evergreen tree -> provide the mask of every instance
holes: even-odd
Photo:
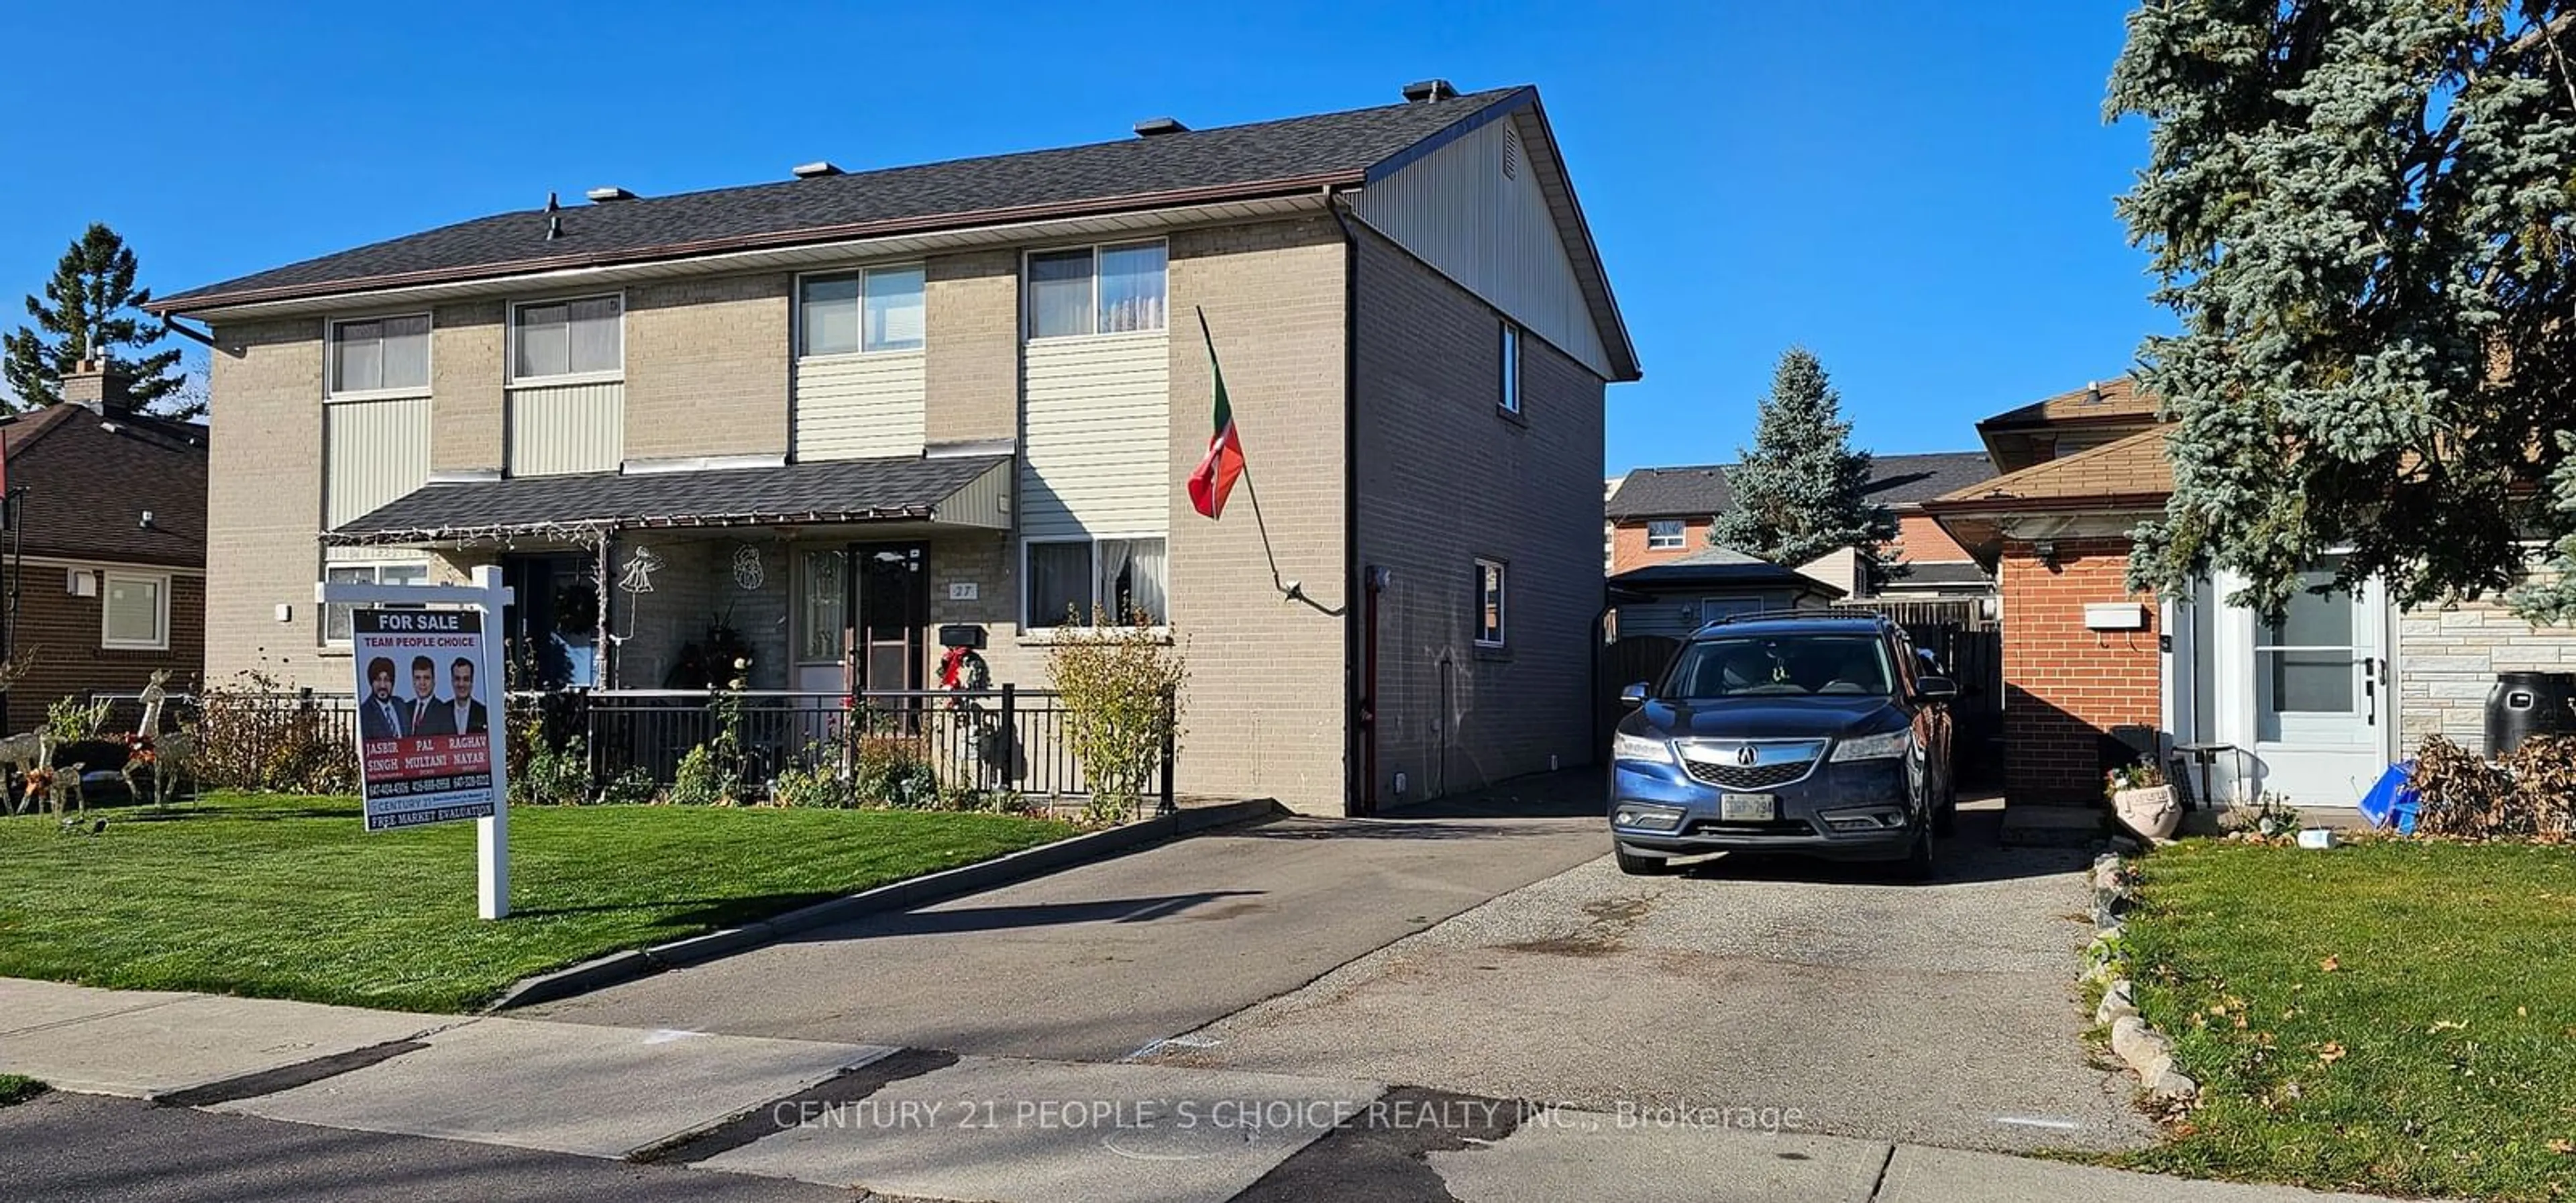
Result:
[[[1874,570],[1880,544],[1895,537],[1897,528],[1891,511],[1866,499],[1872,457],[1849,447],[1850,423],[1839,416],[1839,400],[1817,358],[1802,348],[1792,348],[1779,359],[1770,394],[1761,402],[1754,449],[1740,451],[1741,463],[1728,474],[1736,508],[1713,519],[1710,542],[1791,567],[1847,547],[1856,549]]]
[[[2339,548],[2344,582],[2384,572],[2393,597],[2409,605],[2510,589],[2527,566],[2521,538],[2553,539],[2558,580],[2512,595],[2518,610],[2543,621],[2576,618],[2576,438],[2576,202],[2576,79],[2572,0],[2148,0],[2131,15],[2105,112],[2151,122],[2150,160],[2120,210],[2161,280],[2155,297],[2181,317],[2181,333],[2145,341],[2140,376],[2178,423],[2169,446],[2176,484],[2164,516],[2139,528],[2133,583],[2172,590],[2215,567],[2241,572],[2248,584],[2230,599],[2276,614],[2300,586],[2299,573]]]
[[[171,396],[184,382],[175,369],[182,353],[177,348],[135,355],[166,337],[139,309],[150,299],[149,289],[135,289],[136,256],[110,227],[94,222],[63,254],[41,300],[30,294],[24,303],[36,326],[22,327],[0,339],[6,350],[0,369],[21,410],[58,403],[60,378],[96,347],[130,378],[129,395],[139,409],[170,399],[162,408],[177,417],[203,411],[203,404]]]

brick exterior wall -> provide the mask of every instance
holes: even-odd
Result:
[[[318,657],[319,624],[311,590],[322,563],[317,538],[323,515],[322,324],[318,318],[218,325],[213,332],[210,391],[223,416],[210,426],[205,640],[207,677],[219,684],[248,669],[270,672],[285,686],[346,691],[346,660]],[[276,619],[279,604],[290,606],[288,623]]]
[[[1611,575],[1646,565],[1671,561],[1709,549],[1708,534],[1711,522],[1704,518],[1686,519],[1682,547],[1667,549],[1651,549],[1647,546],[1648,524],[1645,520],[1623,521],[1613,527]]]
[[[924,319],[929,336],[924,341],[925,439],[930,444],[1016,438],[1019,428],[1019,252],[1011,248],[929,257],[924,266]]]
[[[2160,656],[2153,595],[2130,593],[2125,582],[2130,547],[2126,538],[2056,539],[2054,568],[2041,562],[2029,541],[2007,540],[1999,569],[2003,633],[2005,780],[2009,798],[2025,802],[2083,802],[2100,800],[2103,771],[2131,757],[2116,736],[2123,728],[2155,729],[2161,721]],[[2149,629],[2131,633],[2099,633],[2085,628],[2085,604],[2134,600],[2148,605]]]
[[[1501,350],[1498,316],[1490,307],[1385,241],[1363,233],[1359,267],[1359,561],[1392,570],[1392,584],[1380,599],[1376,688],[1377,796],[1392,802],[1394,774],[1407,774],[1406,799],[1451,793],[1591,759],[1593,626],[1605,600],[1598,565],[1597,503],[1601,480],[1604,382],[1531,333],[1521,337],[1521,418],[1497,410]],[[1478,556],[1507,562],[1505,648],[1475,646],[1474,561]]]
[[[43,721],[47,707],[58,698],[102,692],[132,693],[143,688],[154,669],[169,670],[173,689],[194,688],[203,674],[205,662],[205,580],[201,575],[139,564],[131,570],[140,573],[170,572],[169,648],[157,651],[102,648],[104,589],[90,598],[70,595],[66,574],[77,571],[95,572],[106,565],[74,567],[53,563],[27,563],[13,638],[17,650],[34,653],[30,669],[7,694],[6,710],[0,716],[7,732],[29,731]]]
[[[1898,516],[1899,532],[1895,562],[1955,563],[1972,561],[1974,557],[1954,540],[1938,522],[1927,514],[1903,513]]]
[[[430,466],[432,473],[501,469],[505,462],[505,415],[504,368],[506,304],[497,300],[441,306],[433,311],[431,443]]]
[[[2495,601],[2480,601],[2444,608],[2401,611],[2395,624],[2397,649],[2393,658],[2398,687],[2399,738],[2402,752],[2411,752],[2428,736],[2439,733],[2474,751],[2484,748],[2484,705],[2497,673],[2513,671],[2576,671],[2576,631],[2537,627],[2515,618]]]
[[[626,457],[631,461],[688,456],[785,455],[790,439],[789,367],[792,276],[778,274],[699,279],[635,286],[626,291],[625,362]]]

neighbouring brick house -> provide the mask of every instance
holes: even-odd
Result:
[[[1983,451],[1874,456],[1870,496],[1893,511],[1901,528],[1889,562],[1902,567],[1877,584],[1875,592],[1890,595],[1991,597],[1993,588],[1985,571],[1921,508],[1924,501],[1990,478],[1995,473]],[[1611,537],[1610,574],[1615,575],[1652,565],[1677,562],[1709,548],[1708,534],[1714,515],[1734,508],[1728,476],[1734,465],[1635,468],[1604,503]],[[1844,594],[1867,595],[1874,591],[1860,576],[1857,556],[1840,552],[1797,567]]]
[[[62,379],[63,402],[38,410],[0,418],[9,487],[20,496],[14,511],[20,554],[7,585],[17,601],[9,630],[10,652],[30,657],[28,671],[6,695],[5,729],[17,733],[42,723],[48,705],[65,696],[138,692],[154,670],[168,670],[176,687],[193,687],[203,668],[208,427],[140,414],[129,405],[123,379],[100,365],[85,363]]]
[[[1637,378],[1637,362],[1534,88],[1460,94],[1433,80],[1394,105],[1195,132],[1161,118],[1116,142],[856,173],[811,163],[792,180],[657,199],[597,188],[589,204],[467,221],[168,297],[153,308],[211,324],[218,427],[208,623],[217,675],[258,667],[296,685],[348,690],[344,614],[314,613],[310,580],[440,580],[497,561],[519,596],[506,625],[548,682],[628,688],[703,682],[710,650],[740,643],[755,688],[839,693],[845,652],[871,690],[929,685],[943,624],[981,626],[994,680],[1043,687],[1045,651],[1072,611],[1141,611],[1188,649],[1182,791],[1270,797],[1319,813],[1454,791],[1589,758],[1591,633],[1602,599],[1589,502],[1600,478],[1604,385]],[[1201,312],[1219,351],[1283,591],[1243,487],[1215,522],[1195,513],[1181,485],[1207,448],[1211,389]]]
[[[2176,747],[2206,748],[2186,771],[2220,798],[2267,790],[2308,806],[2352,806],[2392,761],[2434,732],[2476,747],[2481,738],[2484,700],[2497,671],[2576,668],[2576,632],[2535,629],[2489,601],[2413,611],[2392,606],[2375,580],[2355,592],[2298,595],[2278,624],[2224,601],[2237,583],[2223,574],[2174,599],[2129,590],[2130,532],[2140,520],[2161,514],[2173,482],[2154,401],[2118,379],[2021,407],[1979,425],[2002,477],[1931,501],[1928,508],[1962,544],[1997,571],[2003,617],[2006,783],[2015,800],[2076,802],[2100,798],[2102,772],[2143,752],[2173,764]],[[2330,561],[2308,573],[2312,585],[2331,580]]]

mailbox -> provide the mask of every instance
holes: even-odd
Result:
[[[2120,602],[2116,603],[2093,603],[2085,605],[2085,626],[2089,631],[2141,631],[2147,628],[2147,608],[2141,603]]]

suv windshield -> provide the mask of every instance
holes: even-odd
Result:
[[[1693,642],[1682,650],[1662,683],[1658,696],[1670,699],[1705,699],[1749,696],[1888,695],[1894,692],[1883,640],[1872,634],[1798,634],[1722,637]]]

